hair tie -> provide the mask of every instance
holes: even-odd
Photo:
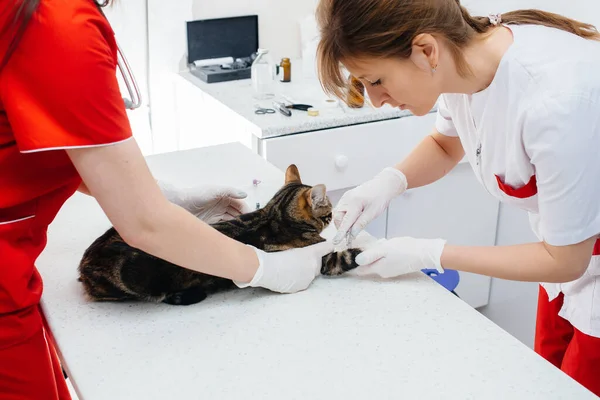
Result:
[[[502,24],[502,18],[500,13],[495,13],[497,14],[490,14],[488,17],[491,25],[496,26],[498,26],[501,22]]]

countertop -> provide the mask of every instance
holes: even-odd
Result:
[[[281,295],[258,289],[237,290],[212,296],[198,304],[187,307],[145,303],[92,303],[85,300],[77,275],[77,266],[84,249],[110,225],[94,199],[77,193],[65,205],[50,229],[48,246],[37,263],[46,283],[42,303],[67,371],[81,400],[192,399],[398,399],[595,399],[592,394],[462,301],[421,273],[394,280],[371,280],[350,275],[337,278],[318,277],[308,291],[290,295]],[[251,198],[268,197],[283,183],[283,173],[240,144],[224,145],[148,157],[149,165],[156,178],[169,180],[178,186],[208,182],[228,184],[248,188],[255,177],[263,182],[261,192]]]
[[[247,79],[225,82],[207,84],[188,71],[179,72],[180,77],[194,85],[256,126],[253,131],[261,139],[286,135],[391,119],[413,115],[409,110],[402,110],[385,105],[378,109],[367,103],[361,109],[351,109],[341,102],[335,108],[325,108],[324,101],[329,98],[323,91],[318,79],[303,78],[300,60],[292,60],[292,79],[289,83],[275,82],[275,99],[258,101],[253,98],[253,90],[251,80]],[[319,109],[321,115],[314,117],[308,116],[306,112],[292,109],[292,117],[287,117],[279,113],[262,115],[255,114],[255,104],[265,107],[272,108],[272,100],[284,101],[283,95],[300,104],[309,104]]]

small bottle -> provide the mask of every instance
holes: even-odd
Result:
[[[291,63],[289,58],[282,58],[280,65],[282,71],[283,69],[281,82],[290,82],[291,80]]]
[[[347,104],[350,108],[362,108],[364,105],[364,98],[365,88],[362,82],[358,79],[351,75],[350,75],[348,79],[348,83]]]
[[[273,64],[270,57],[268,49],[258,49],[258,54],[251,67],[251,78],[254,91],[254,98],[260,100],[270,99],[274,97],[274,81],[275,81]]]

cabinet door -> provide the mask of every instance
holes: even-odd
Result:
[[[481,310],[482,314],[533,349],[539,285],[537,282],[522,282],[492,278],[489,304]],[[496,245],[503,246],[529,243],[538,241],[530,226],[527,212],[508,204],[500,204],[499,212]]]
[[[410,190],[392,202],[389,208],[387,232],[388,237],[408,236],[424,238],[445,238],[449,244],[481,246],[493,246],[495,242],[499,202],[486,192],[476,179],[469,164],[460,164],[441,180],[425,187]],[[461,272],[459,285],[456,291],[461,298],[474,307],[487,305],[491,280],[489,277]]]
[[[539,241],[533,232],[530,225],[527,211],[519,209],[509,204],[500,204],[499,211],[497,234],[496,244],[500,246],[530,243]]]
[[[430,134],[434,126],[435,113],[420,117],[412,116],[311,132],[261,140],[261,155],[268,161],[282,170],[286,169],[289,164],[295,163],[300,171],[303,181],[312,185],[320,183],[325,184],[329,191],[353,187],[371,178],[385,167],[393,165],[402,160],[426,135]]]

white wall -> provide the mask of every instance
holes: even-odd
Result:
[[[283,57],[295,58],[300,56],[300,43],[298,23],[300,18],[313,13],[318,0],[241,0],[216,2],[212,0],[193,0],[192,14],[194,19],[203,19],[257,14],[259,22],[259,46],[267,48],[273,53],[274,62]]]

